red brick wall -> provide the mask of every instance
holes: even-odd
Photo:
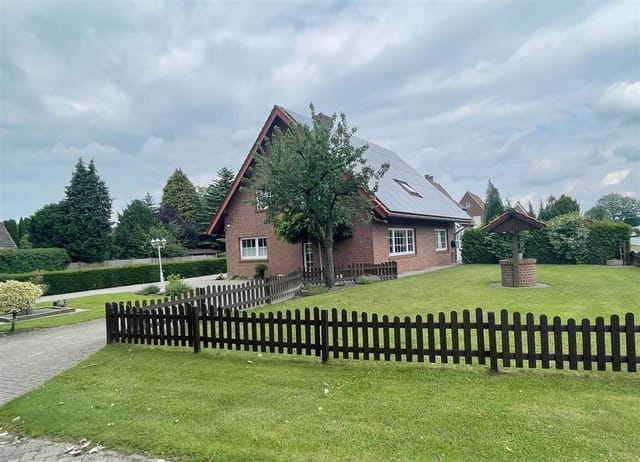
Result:
[[[293,245],[276,238],[273,227],[264,223],[265,212],[257,212],[254,205],[246,202],[252,199],[247,191],[237,191],[229,204],[224,218],[227,261],[227,271],[230,276],[237,274],[248,276],[253,276],[256,264],[263,263],[268,266],[267,276],[273,276],[279,274],[286,274],[303,266],[302,244]],[[266,237],[268,258],[259,260],[240,260],[240,238]]]
[[[469,195],[465,193],[459,204],[465,209],[466,213],[472,217],[479,216],[481,217],[481,221],[484,222],[484,209],[479,206],[476,201],[472,199]],[[470,205],[470,208],[466,208],[467,201]]]
[[[518,287],[534,287],[536,284],[536,259],[522,259],[519,266],[519,283]],[[501,282],[503,287],[514,287],[513,260],[511,259],[500,260],[501,272]]]

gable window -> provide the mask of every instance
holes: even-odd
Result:
[[[266,203],[266,198],[267,200],[268,196],[266,192],[262,190],[256,190],[255,200],[256,202],[256,211],[263,211],[267,209],[268,207]]]
[[[393,180],[397,183],[409,194],[416,197],[422,197],[413,187],[406,182],[402,180],[396,179]]]
[[[435,240],[436,244],[435,249],[436,251],[440,251],[447,250],[448,246],[447,241],[447,230],[445,229],[437,229],[433,232],[435,232]]]
[[[414,230],[410,228],[389,228],[388,230],[389,256],[412,254],[415,252]]]
[[[240,241],[240,254],[242,260],[268,259],[267,248],[267,244],[266,237],[253,237],[251,238],[242,238]]]

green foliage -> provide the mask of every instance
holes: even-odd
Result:
[[[165,293],[168,296],[178,296],[183,295],[192,290],[191,286],[189,286],[182,278],[181,280],[180,274],[170,274],[168,277],[168,281],[166,286]]]
[[[157,226],[159,223],[152,209],[147,202],[140,200],[133,200],[124,210],[121,214],[118,214],[118,224],[114,232],[114,256],[121,259],[128,258],[143,258],[153,256],[155,252],[149,243],[149,233],[152,227]]]
[[[357,216],[371,218],[371,208],[367,199],[375,194],[378,179],[382,177],[388,167],[386,164],[377,169],[369,165],[363,155],[368,146],[357,147],[351,144],[351,138],[356,130],[348,127],[345,114],[341,114],[338,119],[335,113],[332,120],[316,112],[311,104],[312,127],[303,124],[293,126],[282,133],[277,126],[265,147],[256,156],[255,174],[251,184],[255,198],[260,194],[261,204],[265,209],[265,222],[274,225],[277,235],[289,242],[298,242],[304,239],[317,239],[322,245],[326,268],[333,269],[333,245],[337,230],[342,226],[349,226]],[[334,274],[330,269],[326,275],[326,283],[331,286],[334,282]]]
[[[537,262],[542,264],[551,263],[560,263],[558,256],[550,242],[547,228],[541,228],[543,229],[527,231],[520,234],[521,238],[521,245],[524,251],[524,256],[527,258],[535,258]]]
[[[208,186],[203,190],[201,198],[201,203],[198,214],[198,228],[200,233],[205,233],[210,222],[216,213],[226,194],[230,188],[235,178],[236,174],[226,166],[217,171],[217,178]]]
[[[67,225],[67,219],[64,207],[61,203],[52,203],[44,206],[34,213],[31,217],[27,226],[29,242],[35,247],[40,248],[58,247],[64,248],[66,244],[66,237],[64,231]]]
[[[27,281],[40,276],[43,282],[49,286],[48,294],[52,295],[96,289],[157,282],[159,278],[158,267],[156,263],[146,265],[134,265],[112,268],[97,268],[37,273],[7,274],[0,274],[0,281],[11,279]],[[226,259],[222,258],[182,262],[163,262],[163,269],[170,274],[174,273],[181,274],[187,278],[226,272]]]
[[[0,249],[0,273],[16,273],[31,272],[41,270],[60,270],[65,269],[70,260],[69,254],[64,249],[54,248],[47,248],[43,249]]]
[[[498,233],[489,233],[484,231],[480,228],[470,228],[465,230],[462,236],[462,258],[464,263],[496,263],[501,259],[510,258],[512,253],[511,240],[509,235]]]
[[[184,256],[186,252],[180,240],[181,229],[178,224],[172,223],[167,224],[163,223],[158,223],[149,228],[144,238],[144,240],[151,250],[148,256],[157,257],[157,251],[152,248],[150,244],[151,239],[162,238],[166,240],[165,246],[162,250],[162,255],[165,257],[175,257]]]
[[[617,221],[623,221],[632,226],[640,225],[640,200],[632,197],[626,196],[616,193],[610,193],[600,198],[594,207],[585,213],[585,216],[597,220],[601,220],[606,218]]]
[[[261,263],[260,263],[255,266],[254,271],[254,277],[256,278],[263,279],[268,269],[268,265]]]
[[[576,200],[567,195],[563,194],[557,200],[553,195],[549,197],[546,205],[542,207],[542,206],[537,218],[543,221],[548,221],[556,217],[570,213],[580,213],[580,205]]]
[[[620,258],[620,242],[626,242],[626,249],[630,248],[629,244],[632,228],[627,224],[608,220],[604,220],[586,224],[589,234],[586,243],[586,249],[584,259],[584,263],[591,264],[606,264],[606,260]]]
[[[110,256],[112,243],[111,238],[111,209],[112,201],[106,186],[99,176],[92,159],[86,168],[81,157],[77,163],[69,185],[66,189],[65,199],[62,203],[66,217],[65,237],[66,243],[64,247],[69,253],[73,261],[94,262],[103,261]]]
[[[160,292],[160,287],[156,285],[149,285],[136,292],[137,295],[151,295],[156,294]]]
[[[16,313],[32,306],[36,299],[41,296],[43,292],[41,287],[30,282],[12,280],[0,282],[0,314],[11,313]]]
[[[486,191],[485,202],[485,212],[484,223],[488,223],[500,215],[505,212],[505,207],[501,199],[500,194],[497,188],[496,188],[489,179]]]
[[[4,220],[3,223],[7,231],[11,237],[13,241],[17,244],[19,241],[18,223],[13,219],[8,219],[10,220]]]
[[[554,218],[549,223],[547,229],[549,240],[556,253],[557,257],[561,263],[583,263],[586,252],[586,243],[588,235],[588,230],[582,217],[577,213],[571,213]]]
[[[167,207],[174,209],[178,214],[179,218],[186,223],[195,225],[197,218],[197,213],[200,203],[196,188],[183,171],[178,167],[168,179],[166,184],[163,189],[161,205]]]

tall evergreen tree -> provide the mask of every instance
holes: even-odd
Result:
[[[95,262],[104,260],[110,256],[111,246],[111,209],[112,201],[106,186],[99,176],[92,159],[86,167],[81,157],[77,163],[69,185],[66,189],[66,194],[62,205],[66,215],[67,225],[65,229],[67,243],[65,247],[73,261]]]
[[[35,247],[40,248],[53,247],[66,248],[67,241],[65,231],[67,224],[67,217],[62,203],[52,203],[44,206],[35,212],[30,218],[26,227],[27,231],[23,234],[23,238],[28,235],[29,242]]]
[[[485,204],[485,218],[484,222],[488,223],[506,211],[498,190],[492,183],[489,179],[488,184],[486,191]]]
[[[162,207],[169,207],[173,209],[177,212],[180,219],[186,223],[195,224],[197,220],[197,213],[200,203],[198,194],[195,187],[184,172],[178,167],[168,179],[166,185],[164,186],[161,204]]]
[[[133,200],[118,216],[118,224],[114,231],[114,255],[118,258],[145,258],[153,255],[154,251],[151,247],[147,237],[151,228],[158,225],[159,222],[154,212],[147,202],[142,200]]]
[[[199,232],[204,233],[213,217],[216,213],[226,194],[230,188],[235,178],[235,173],[226,166],[217,171],[217,178],[208,186],[204,190],[201,199],[201,204],[198,215],[199,217],[198,224]]]

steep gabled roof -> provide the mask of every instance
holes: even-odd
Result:
[[[15,249],[17,246],[5,226],[1,221],[0,224],[0,248],[11,248]]]
[[[464,198],[464,197],[468,195],[470,199],[477,203],[477,205],[483,209],[484,211],[485,206],[484,201],[477,195],[467,190],[459,202],[460,202],[461,205]]]
[[[385,148],[352,135],[351,143],[358,147],[365,145],[369,146],[364,155],[369,165],[376,169],[386,162],[390,164],[389,168],[378,184],[378,189],[372,208],[381,218],[400,217],[463,222],[470,222],[471,218],[453,201],[447,197],[395,153]],[[287,125],[294,123],[312,125],[310,117],[285,109],[279,106],[275,106],[238,173],[238,174],[207,230],[209,234],[219,228],[224,211],[253,160],[253,155],[259,148],[265,137],[269,135],[273,125],[278,118]]]

